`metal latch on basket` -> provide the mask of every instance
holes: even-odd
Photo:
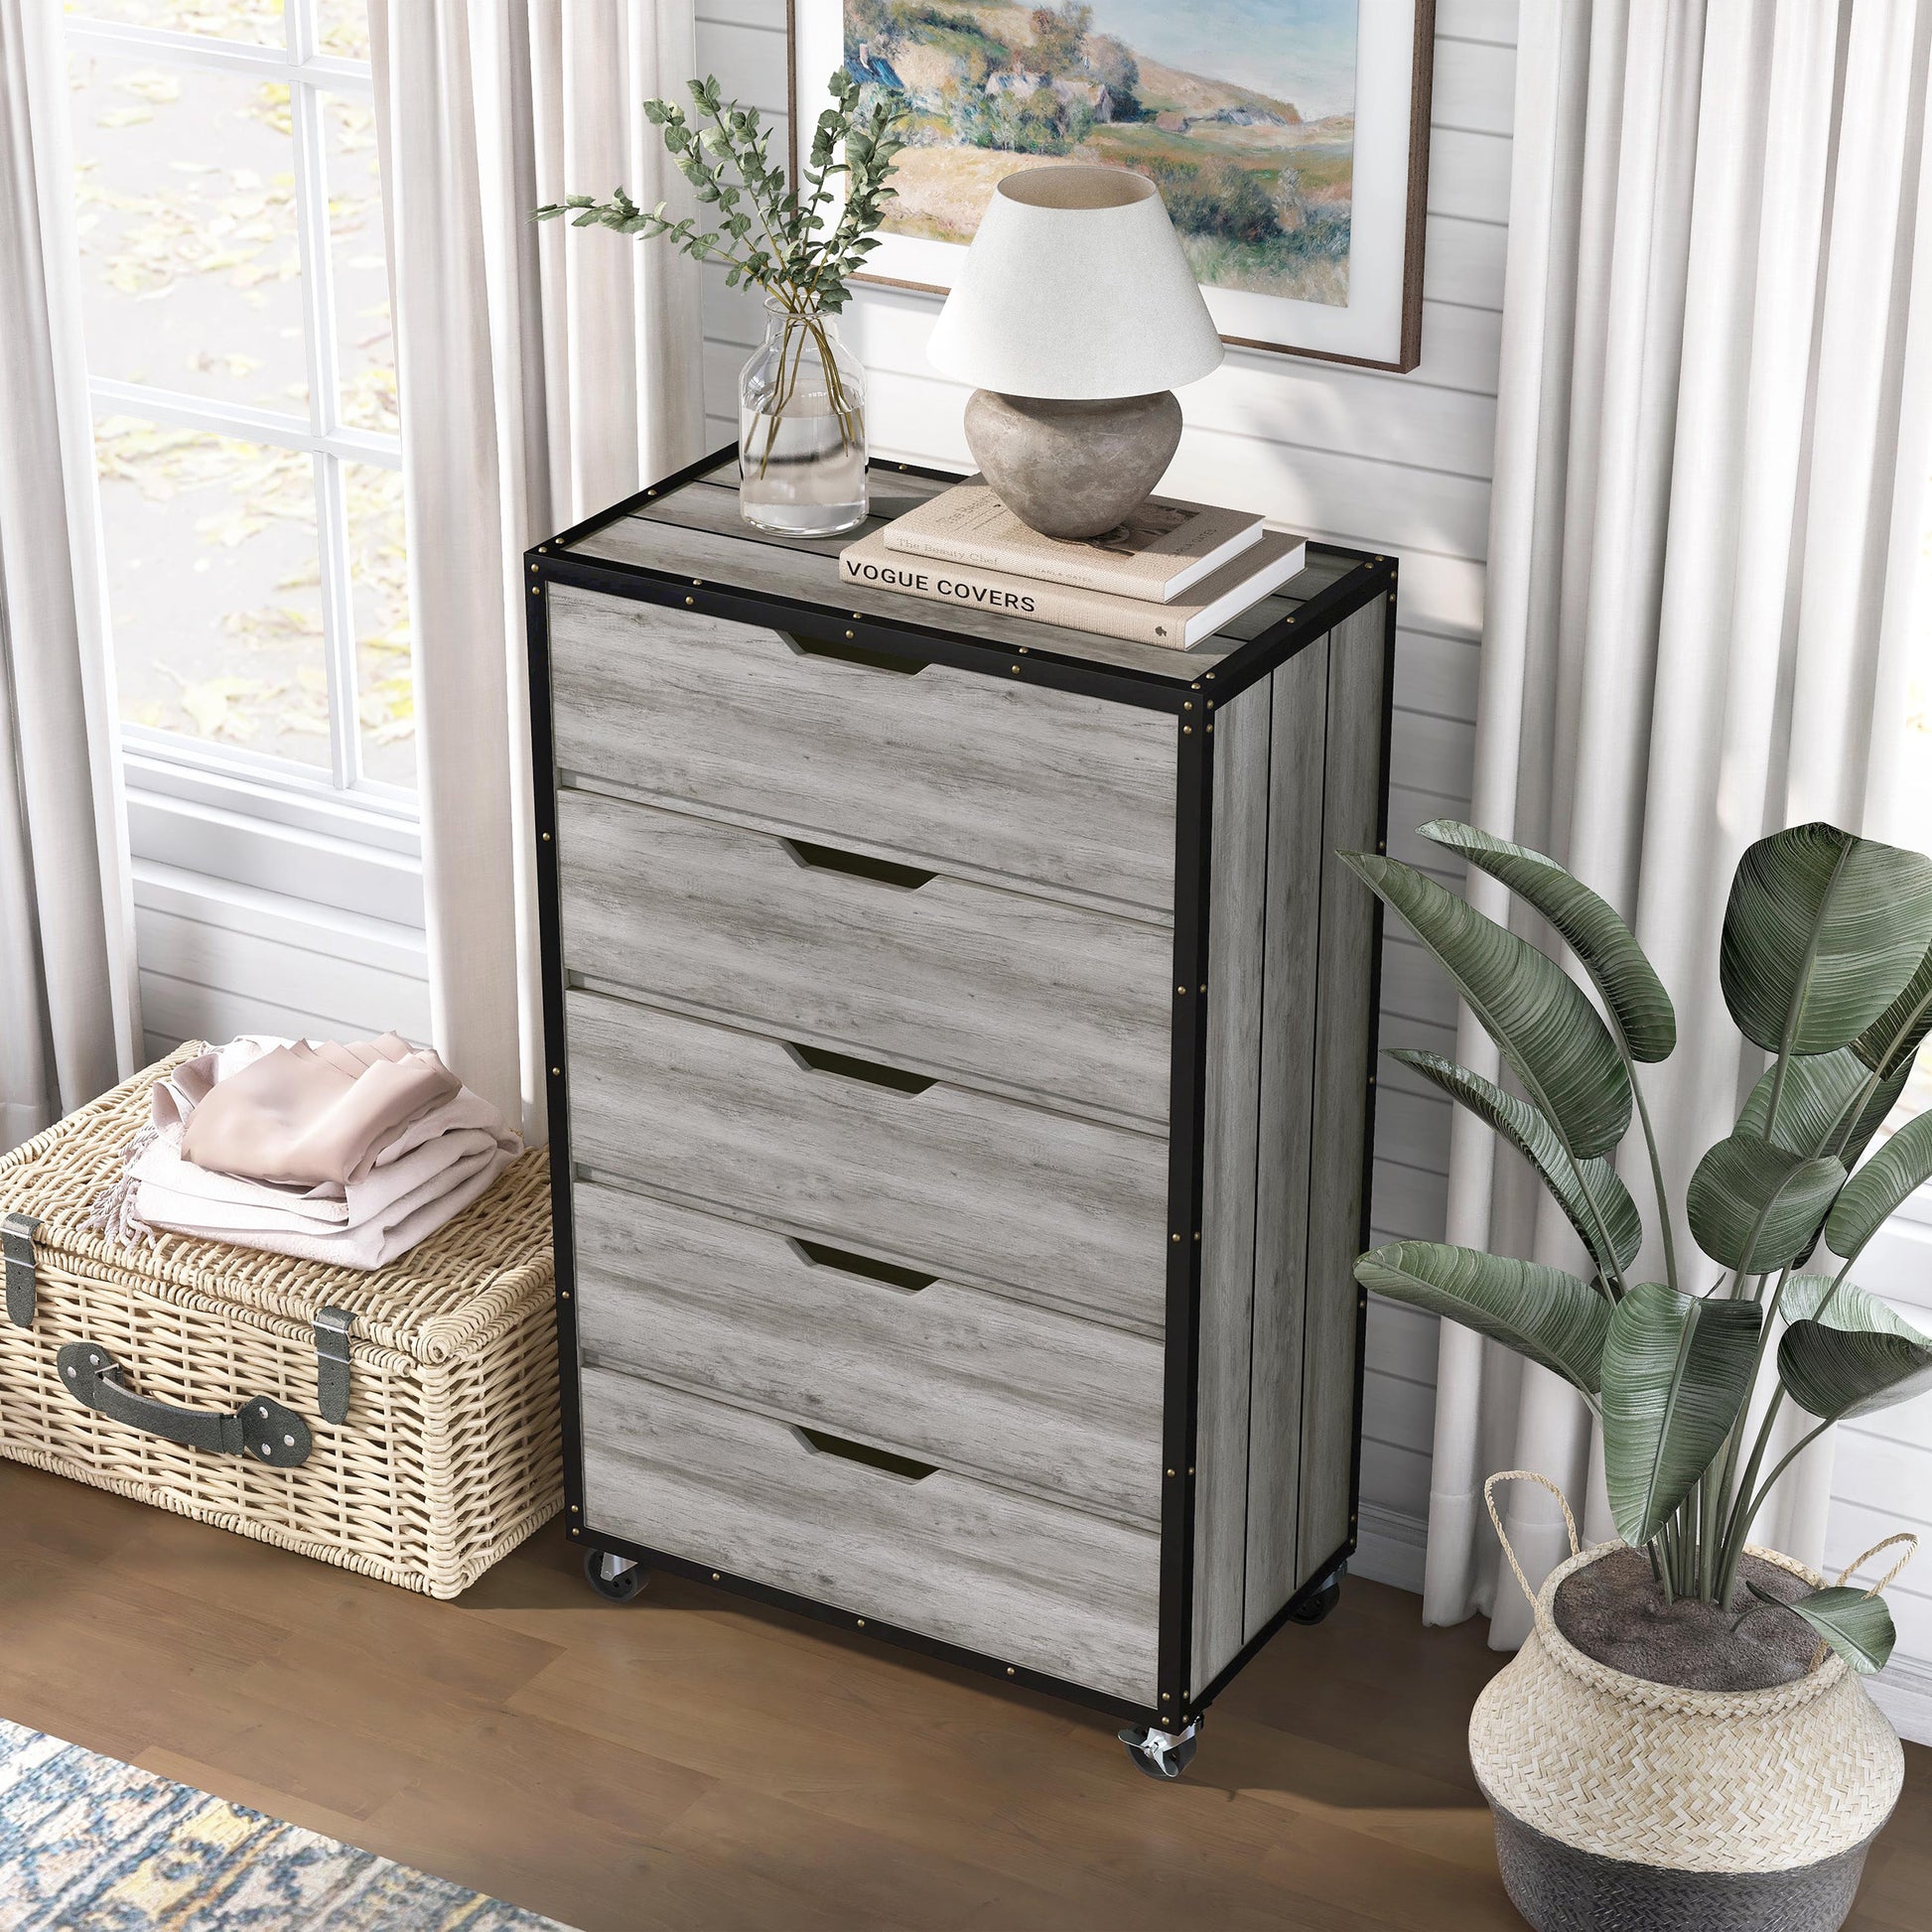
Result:
[[[5,1297],[8,1318],[18,1327],[31,1329],[36,1311],[36,1263],[34,1238],[41,1223],[38,1219],[19,1212],[10,1212],[0,1219],[0,1250],[4,1255]]]
[[[318,1311],[313,1321],[317,1354],[317,1387],[319,1412],[323,1420],[338,1426],[346,1420],[351,1386],[351,1362],[347,1337],[354,1318],[351,1311],[328,1306]]]

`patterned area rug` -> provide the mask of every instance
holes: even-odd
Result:
[[[0,1932],[564,1932],[555,1923],[440,1879],[0,1720]]]

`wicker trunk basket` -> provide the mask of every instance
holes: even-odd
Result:
[[[1554,1597],[1566,1578],[1622,1546],[1610,1544],[1580,1552],[1571,1522],[1572,1556],[1533,1593],[1535,1628],[1511,1663],[1483,1690],[1471,1718],[1469,1753],[1493,1815],[1502,1876],[1513,1903],[1539,1932],[1835,1932],[1851,1911],[1868,1848],[1894,1808],[1904,1778],[1901,1744],[1859,1681],[1835,1653],[1798,1681],[1752,1692],[1701,1692],[1650,1682],[1603,1666],[1574,1646],[1555,1624]],[[1820,1587],[1825,1580],[1774,1551],[1752,1551]]]
[[[548,1162],[541,1150],[524,1155],[469,1209],[395,1263],[367,1273],[173,1234],[139,1246],[110,1246],[88,1221],[90,1206],[121,1173],[123,1147],[146,1121],[153,1080],[203,1048],[194,1043],[0,1159],[0,1221],[6,1253],[6,1311],[0,1322],[0,1454],[437,1597],[452,1597],[562,1507]]]

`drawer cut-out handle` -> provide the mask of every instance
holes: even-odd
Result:
[[[779,630],[777,634],[794,654],[832,659],[862,668],[906,676],[915,676],[926,668],[929,660],[903,657],[852,643],[805,637]]]
[[[933,1077],[921,1076],[853,1056],[784,1040],[783,1049],[799,1064],[809,1070],[915,1095],[920,1094],[936,1083]]]
[[[788,1245],[809,1265],[867,1278],[908,1293],[917,1293],[932,1285],[937,1277],[877,1260],[870,1257],[801,1238],[788,1238]]]
[[[781,837],[778,842],[800,868],[833,872],[870,880],[907,891],[917,891],[937,876],[930,871],[788,837]]]
[[[812,1452],[830,1455],[858,1463],[909,1482],[919,1482],[935,1472],[935,1466],[802,1425],[787,1425],[791,1431]]]

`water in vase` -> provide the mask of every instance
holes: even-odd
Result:
[[[828,318],[798,316],[768,303],[765,339],[742,371],[740,389],[741,512],[752,525],[787,535],[827,536],[855,529],[868,513],[863,368],[838,341],[836,325]]]

